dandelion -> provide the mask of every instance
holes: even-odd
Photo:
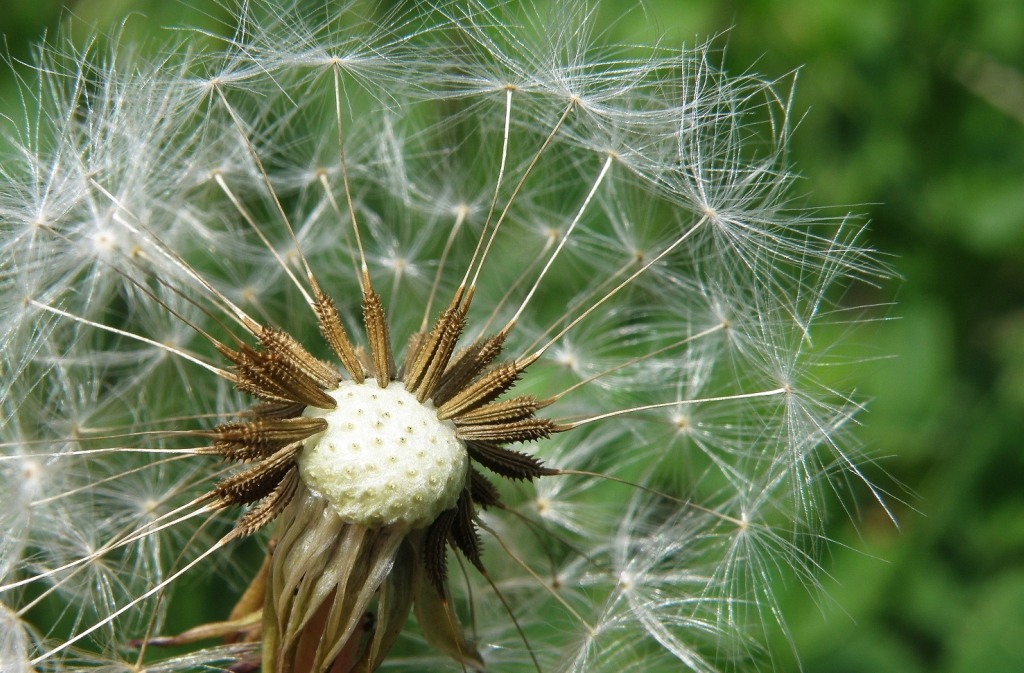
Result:
[[[764,633],[779,611],[767,579],[783,568],[812,583],[819,492],[840,472],[860,477],[845,434],[858,405],[815,380],[817,323],[844,321],[844,311],[828,303],[835,286],[871,277],[878,269],[848,221],[820,218],[787,202],[792,177],[784,164],[790,102],[779,83],[725,75],[709,63],[709,49],[600,47],[584,9],[543,16],[463,1],[367,19],[341,3],[309,13],[300,6],[242,3],[232,31],[190,34],[154,59],[120,47],[43,46],[33,80],[21,82],[26,121],[6,125],[11,149],[1,168],[2,273],[3,537],[0,546],[0,652],[5,670],[166,671],[208,669],[320,672],[400,670],[721,670],[764,657]],[[211,577],[225,600],[213,621],[169,631],[190,577]]]

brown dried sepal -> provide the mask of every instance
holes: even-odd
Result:
[[[263,460],[248,468],[223,479],[214,487],[213,494],[215,502],[224,506],[250,504],[270,495],[295,464],[295,460],[302,446],[302,442],[295,442],[277,451],[270,457]]]
[[[450,364],[436,387],[432,397],[435,404],[440,407],[462,391],[464,387],[474,379],[482,374],[501,353],[506,336],[506,332],[500,332],[482,341],[477,341],[459,353]]]
[[[449,419],[482,406],[496,399],[509,390],[518,378],[522,370],[517,363],[512,362],[498,365],[467,385],[438,408],[438,418],[443,420]]]
[[[364,278],[363,307],[364,321],[373,364],[373,368],[379,387],[386,388],[396,372],[384,308],[379,296],[370,286],[368,278]]]
[[[458,340],[465,326],[466,306],[461,303],[460,291],[439,318],[418,349],[410,366],[405,381],[406,389],[422,402],[431,397],[447,367]]]
[[[545,467],[541,461],[529,454],[508,449],[492,442],[482,441],[471,441],[466,443],[468,452],[472,459],[500,476],[514,480],[532,480],[541,476],[557,475],[560,471]],[[483,503],[481,499],[474,496],[474,500]],[[492,491],[495,488],[487,482]]]
[[[214,450],[226,459],[248,461],[268,457],[278,450],[291,443],[304,440],[327,429],[327,422],[321,418],[296,417],[280,419],[274,418],[261,418],[248,422],[234,422],[217,425],[210,433],[200,433],[215,440],[213,446]]]
[[[458,424],[505,423],[520,420],[531,417],[539,410],[551,404],[551,400],[538,401],[534,396],[521,396],[510,399],[489,403],[477,409],[461,414],[453,420]]]
[[[328,409],[335,409],[337,403],[310,377],[303,372],[301,366],[295,362],[287,352],[282,350],[268,350],[260,351],[242,344],[239,350],[239,356],[236,366],[238,379],[236,383],[237,388],[267,401],[301,403],[305,405]]]
[[[279,419],[294,418],[301,415],[307,406],[301,403],[289,402],[258,402],[239,415],[259,419]]]
[[[504,505],[497,489],[492,482],[475,468],[471,466],[469,487],[473,502],[486,509],[492,507],[500,507]]]
[[[481,556],[482,552],[482,545],[474,519],[475,515],[471,495],[471,491],[468,486],[460,495],[456,508],[456,516],[451,531],[451,535],[453,543],[477,569],[484,572]]]
[[[563,428],[547,418],[532,417],[512,422],[474,425],[457,425],[457,436],[466,441],[492,441],[501,443],[524,442],[544,439]]]
[[[277,517],[289,503],[296,492],[300,481],[297,467],[292,466],[284,475],[273,490],[237,521],[234,529],[240,536],[247,536],[259,530]]]
[[[315,382],[320,388],[331,389],[336,388],[342,377],[336,368],[315,357],[296,340],[284,331],[274,328],[264,327],[255,335],[264,349],[268,351],[281,352],[287,354],[289,361],[300,371]]]
[[[446,598],[447,574],[447,556],[446,549],[450,533],[458,514],[457,507],[442,512],[426,530],[423,547],[423,559],[426,578],[442,598]]]
[[[319,287],[314,284],[314,311],[316,315],[321,333],[328,344],[339,358],[346,371],[356,383],[362,383],[365,378],[365,371],[352,343],[349,338],[333,300],[321,291]]]

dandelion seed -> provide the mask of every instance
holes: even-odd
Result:
[[[859,480],[855,457],[840,440],[857,405],[812,381],[808,345],[831,285],[879,272],[848,226],[786,209],[785,122],[791,104],[775,82],[727,77],[708,65],[708,50],[595,50],[587,11],[526,20],[484,3],[444,3],[363,23],[341,4],[326,18],[270,3],[242,3],[232,32],[191,35],[207,47],[170,49],[162,58],[42,47],[35,83],[22,86],[28,123],[6,129],[14,150],[0,170],[3,270],[1,489],[8,510],[0,520],[0,661],[11,670],[194,670],[200,667],[314,673],[409,669],[579,671],[645,669],[712,671],[758,655],[749,628],[779,612],[764,577],[779,566],[813,582],[813,557],[787,539],[816,523],[816,493],[837,463]],[[205,574],[235,594],[213,620],[170,634],[167,619],[180,578]],[[761,129],[746,120],[757,112],[772,120]],[[189,653],[164,657],[168,645]]]

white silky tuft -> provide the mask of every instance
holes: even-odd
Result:
[[[296,565],[295,581],[356,557],[357,528],[422,526],[469,491],[481,536],[430,560],[435,573],[447,563],[452,614],[472,617],[472,641],[489,670],[587,673],[684,670],[696,673],[767,669],[786,632],[776,577],[817,589],[826,503],[859,488],[885,509],[887,497],[869,482],[855,431],[862,406],[843,375],[855,322],[879,315],[861,291],[887,277],[855,216],[803,207],[788,160],[794,112],[792,80],[724,73],[714,46],[612,44],[586,3],[429,0],[387,12],[356,0],[218,0],[226,21],[209,29],[176,29],[155,55],[140,45],[51,37],[31,64],[18,64],[17,109],[0,114],[0,504],[0,670],[176,672],[246,667],[261,645],[193,643],[186,655],[133,644],[175,635],[178,581],[149,592],[199,557],[192,573],[212,591],[186,598],[217,620],[257,574],[257,547]],[[385,429],[357,420],[357,405],[345,399],[326,417],[339,438],[307,443],[292,503],[250,541],[219,546],[222,533],[261,504],[210,511],[210,491],[253,466],[227,466],[208,446],[213,427],[253,425],[252,396],[235,391],[221,345],[255,344],[249,321],[281,329],[341,373],[310,309],[306,267],[336,306],[357,354],[371,353],[360,297],[370,278],[399,364],[460,286],[475,284],[456,353],[509,327],[497,364],[533,360],[511,394],[536,397],[559,433],[512,447],[528,455],[476,463],[468,490],[466,450],[427,405],[407,396],[443,449],[438,457],[405,454],[381,477],[409,424],[417,447],[430,444],[406,415]],[[403,627],[385,664],[388,671],[467,670],[411,623]],[[410,545],[376,554],[367,574],[426,564],[425,531],[410,531]],[[282,520],[305,524],[327,514],[349,537],[296,530],[282,550]],[[338,388],[399,399],[399,381],[382,390],[372,381]],[[246,457],[267,462],[280,447],[272,442]],[[363,409],[386,426],[385,407],[363,400]],[[486,566],[486,578],[460,556],[468,548]],[[530,481],[536,459],[552,473]]]

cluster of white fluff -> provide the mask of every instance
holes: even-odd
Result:
[[[359,339],[359,275],[346,181],[371,276],[385,304],[396,345],[436,315],[469,268],[476,245],[501,224],[482,266],[466,338],[493,331],[518,315],[505,352],[514,358],[547,348],[516,389],[539,395],[563,394],[546,415],[580,427],[524,449],[572,475],[547,477],[503,491],[509,509],[483,511],[485,564],[509,608],[472,568],[452,565],[456,605],[490,670],[565,671],[711,671],[746,667],[766,656],[765,634],[779,617],[769,581],[781,573],[812,579],[820,491],[859,472],[846,433],[858,405],[814,377],[831,344],[817,341],[818,324],[850,320],[829,298],[876,269],[847,220],[821,218],[790,204],[792,178],[785,163],[790,101],[786,87],[748,75],[729,77],[710,64],[708,49],[610,47],[599,45],[586,14],[531,6],[519,13],[481,0],[444,3],[369,20],[340,2],[308,8],[257,1],[236,7],[237,25],[221,34],[174,32],[176,42],[153,57],[124,44],[108,48],[57,39],[41,48],[34,72],[19,68],[24,115],[0,121],[7,146],[0,163],[0,503],[0,670],[185,671],[228,664],[251,645],[195,644],[191,653],[166,658],[150,647],[143,667],[131,640],[165,634],[180,580],[132,604],[209,548],[238,512],[175,519],[174,510],[209,489],[227,469],[218,459],[191,454],[196,442],[165,431],[210,428],[252,403],[203,366],[224,364],[195,327],[222,336],[231,320],[211,298],[215,289],[260,321],[282,327],[323,357],[328,353],[292,276],[303,277],[295,242]],[[241,591],[254,567],[252,544],[205,557],[185,578],[211,576],[219,591]],[[394,670],[460,670],[460,665],[428,649],[411,623],[387,665]]]

